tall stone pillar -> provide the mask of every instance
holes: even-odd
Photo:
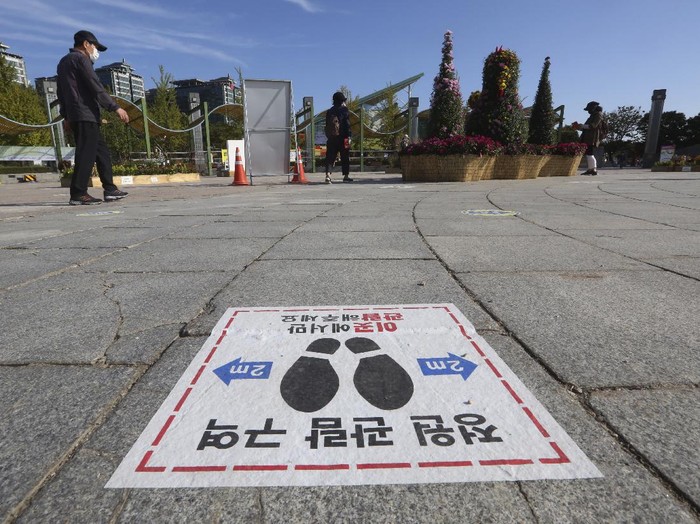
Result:
[[[194,157],[194,161],[196,168],[199,173],[207,172],[207,163],[202,130],[203,124],[192,129],[192,150]],[[197,93],[189,93],[188,97],[188,101],[190,112],[190,122],[193,122],[202,116],[201,108],[200,97]]]
[[[661,120],[666,93],[665,89],[654,90],[651,98],[652,102],[648,126],[647,136],[643,160],[643,167],[650,168],[656,160],[656,153],[658,144]]]

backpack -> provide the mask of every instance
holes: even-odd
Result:
[[[325,134],[327,138],[331,138],[340,136],[340,123],[339,119],[337,115],[330,112],[330,109],[326,114]]]
[[[601,119],[600,128],[600,139],[601,141],[605,139],[608,134],[609,130],[607,123],[605,119]]]

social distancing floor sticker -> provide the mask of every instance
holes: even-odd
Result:
[[[208,339],[107,484],[107,488],[352,485],[597,478],[602,475],[453,304],[271,308],[231,308],[224,314]]]

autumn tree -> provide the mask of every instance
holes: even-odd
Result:
[[[47,112],[40,97],[34,88],[25,86],[16,82],[16,71],[13,65],[9,63],[0,54],[0,114],[14,121],[25,124],[48,124]],[[19,134],[12,134],[0,135],[0,143],[7,145],[15,145],[44,146],[52,144],[49,128],[43,128],[35,131]]]

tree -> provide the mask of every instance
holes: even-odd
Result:
[[[164,66],[159,65],[160,78],[157,80],[153,78],[156,88],[154,99],[148,108],[148,115],[151,120],[164,128],[175,130],[184,129],[187,124],[187,118],[177,107],[176,94],[173,84],[173,75],[165,71]],[[190,137],[188,133],[171,133],[155,138],[154,140],[163,153],[188,150]]]
[[[700,114],[692,117],[687,120],[687,128],[686,145],[690,146],[700,144]]]
[[[145,139],[142,133],[138,133],[128,125],[125,125],[119,118],[115,112],[108,112],[104,111],[102,115],[103,124],[101,130],[109,149],[115,163],[130,163],[132,152],[141,152],[146,150]]]
[[[463,132],[464,121],[463,114],[463,102],[459,83],[453,63],[453,54],[452,31],[447,31],[444,36],[442,51],[442,60],[440,65],[439,72],[434,81],[430,105],[430,117],[428,123],[428,136],[444,138]]]
[[[229,123],[223,121],[210,123],[210,143],[212,149],[225,149],[227,140],[232,140],[243,139],[244,132],[243,129],[243,121],[231,119]]]
[[[556,120],[556,116],[553,109],[551,87],[549,79],[550,58],[546,57],[543,67],[532,110],[529,123],[529,133],[528,142],[534,144],[552,145],[555,141],[556,133],[554,128]]]
[[[660,151],[660,147],[663,145],[673,144],[677,147],[682,147],[688,143],[689,139],[689,134],[688,123],[684,114],[674,111],[662,112],[659,133],[659,138],[657,146],[657,155]],[[639,125],[639,130],[642,140],[646,143],[650,115],[647,111],[640,120]]]
[[[632,152],[636,143],[640,143],[642,136],[639,129],[639,123],[642,117],[641,108],[632,106],[620,106],[615,110],[603,115],[608,127],[608,134],[605,140],[605,150],[613,156],[624,151]]]
[[[389,150],[397,149],[403,133],[397,131],[407,126],[407,115],[402,112],[398,104],[395,92],[389,92],[383,100],[379,103],[377,113],[378,130],[382,135],[380,139],[382,149]]]
[[[615,110],[603,115],[608,127],[608,133],[607,140],[613,142],[620,142],[626,140],[637,142],[641,140],[641,134],[639,128],[639,122],[642,117],[641,108],[632,106],[620,106]]]
[[[481,93],[476,101],[468,120],[467,134],[487,136],[505,145],[521,145],[526,141],[528,133],[527,124],[518,92],[519,72],[520,60],[514,52],[499,47],[486,58],[484,63]]]
[[[26,124],[48,124],[47,112],[41,99],[35,89],[20,84],[15,81],[16,75],[16,69],[0,55],[0,114],[14,121]],[[0,135],[0,142],[9,145],[51,145],[51,138],[49,128],[44,128],[39,130],[20,134]]]

